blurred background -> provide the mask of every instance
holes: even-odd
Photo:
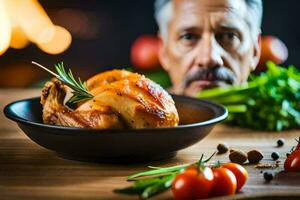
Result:
[[[32,60],[39,62],[50,68],[58,62],[63,61],[67,67],[72,69],[74,74],[85,79],[98,72],[113,68],[125,68],[143,73],[167,87],[171,84],[166,75],[158,66],[154,53],[157,46],[155,35],[158,29],[153,16],[153,0],[141,0],[122,1],[112,0],[108,1],[92,0],[87,1],[77,0],[66,0],[62,1],[56,0],[18,0],[25,4],[19,7],[14,4],[15,0],[0,0],[0,38],[7,38],[11,35],[10,44],[0,43],[0,87],[39,87],[51,76],[30,64]],[[264,0],[263,35],[268,36],[266,42],[277,41],[277,47],[283,48],[282,43],[288,48],[288,59],[282,58],[278,59],[285,65],[292,64],[300,68],[300,27],[298,23],[298,14],[300,7],[300,1],[292,0],[281,1],[277,0]],[[35,27],[30,21],[39,20],[41,26],[48,30],[36,37],[36,30],[41,27]],[[12,29],[11,33],[5,33],[6,21],[10,21]],[[145,59],[138,58],[141,51],[149,57]],[[9,5],[4,5],[5,1],[9,1]],[[39,15],[38,20],[34,15]],[[263,66],[258,69],[263,71]],[[15,16],[21,13],[21,17]],[[280,54],[284,54],[284,48]],[[279,44],[276,38],[280,39]],[[18,24],[21,20],[22,25]],[[144,46],[148,47],[145,51]]]

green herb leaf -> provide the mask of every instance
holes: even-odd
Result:
[[[127,187],[122,189],[118,189],[114,190],[114,192],[124,194],[136,194],[141,195],[146,188],[155,184],[159,182],[160,182],[161,179],[159,178],[149,178],[151,179],[147,179],[135,181],[134,185],[132,186]]]
[[[117,189],[113,191],[116,193],[131,195],[139,195],[142,199],[146,199],[151,197],[164,191],[171,187],[173,179],[175,178],[176,174],[177,173],[175,173],[168,175],[154,178],[150,178],[142,180],[135,181],[134,185],[121,189]]]
[[[73,95],[69,100],[67,103],[73,105],[71,104],[76,104],[82,101],[85,101],[93,98],[93,95],[89,93],[83,82],[82,82],[80,78],[79,77],[77,81],[74,77],[71,70],[69,69],[68,73],[67,71],[66,73],[63,62],[62,62],[55,65],[56,70],[59,76],[58,78],[72,89],[73,89],[72,93]]]
[[[128,177],[127,180],[136,180],[136,178],[148,176],[151,176],[165,174],[175,172],[185,168],[191,164],[182,164],[184,165],[171,166],[173,167],[160,168],[146,171],[134,174]],[[149,167],[152,168],[154,167]]]
[[[229,110],[229,115],[227,122],[233,125],[261,130],[278,131],[286,129],[296,128],[300,126],[300,72],[293,66],[286,67],[286,68],[278,66],[271,62],[267,62],[268,70],[260,75],[254,75],[250,76],[248,83],[241,86],[234,86],[223,88],[218,88],[201,91],[198,95],[198,97],[214,101],[224,105]]]
[[[147,199],[155,195],[167,190],[167,189],[171,187],[173,179],[175,178],[176,174],[172,174],[167,176],[166,176],[162,178],[161,179],[159,182],[146,188],[141,195],[142,200],[143,199]]]

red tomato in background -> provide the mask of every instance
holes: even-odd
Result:
[[[238,191],[244,186],[247,181],[248,177],[248,173],[246,169],[242,166],[236,163],[227,163],[223,165],[222,166],[222,167],[228,169],[235,175],[237,182],[237,188],[236,190]]]
[[[132,45],[131,52],[131,60],[134,66],[140,69],[148,70],[157,68],[160,65],[158,57],[159,44],[159,40],[156,36],[150,35],[142,35],[136,39]]]
[[[231,195],[235,194],[237,187],[237,180],[234,174],[228,169],[221,167],[219,168],[217,168],[213,169],[214,179],[215,184],[214,184],[211,196],[218,196]]]
[[[287,60],[288,56],[288,50],[285,44],[278,38],[274,36],[262,36],[261,39],[261,55],[259,63],[257,69],[260,70],[265,70],[266,68],[266,62],[268,61],[272,61],[277,64],[281,64]]]
[[[286,159],[284,163],[284,167],[285,171],[292,172],[300,172],[300,150],[296,150],[292,152]]]
[[[212,171],[211,168],[205,167],[204,170],[200,171],[196,168],[192,169],[193,168],[188,168],[187,170],[182,173],[177,175],[174,180],[172,184],[172,192],[175,199],[180,200],[190,200],[208,198],[210,195],[212,188],[214,184],[214,176]]]

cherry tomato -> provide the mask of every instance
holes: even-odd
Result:
[[[274,36],[262,36],[261,39],[261,55],[260,60],[258,66],[258,70],[265,70],[266,68],[266,62],[268,61],[272,61],[277,64],[281,64],[287,60],[288,56],[288,50],[285,44],[278,38]]]
[[[134,42],[131,49],[131,60],[134,66],[140,69],[148,70],[151,69],[157,68],[159,65],[158,53],[159,47],[159,40],[156,36],[148,35],[143,35],[139,37],[134,41]]]
[[[295,149],[293,150],[295,151],[300,150],[300,136],[298,140],[295,140],[299,142],[298,143]]]
[[[222,166],[222,167],[228,169],[235,175],[237,182],[237,189],[235,190],[239,191],[245,184],[248,178],[248,173],[246,169],[242,166],[236,163],[227,163],[223,165]]]
[[[285,171],[292,172],[300,172],[300,150],[296,150],[292,152],[286,159],[284,163],[284,167]]]
[[[172,184],[172,192],[174,196],[175,199],[180,200],[186,200],[186,199],[190,200],[197,199],[208,198],[211,192],[212,188],[214,184],[214,178],[212,170],[210,168],[206,167],[202,170],[198,170],[197,168],[192,169],[194,168],[189,167],[187,170],[182,173],[177,175],[174,180]]]
[[[237,181],[235,175],[228,169],[221,167],[219,168],[217,168],[213,169],[214,179],[215,185],[214,183],[213,189],[211,195],[213,196],[217,196],[230,195],[235,194],[237,187]]]

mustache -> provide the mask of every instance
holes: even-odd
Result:
[[[185,86],[187,86],[193,82],[194,81],[201,80],[220,81],[221,81],[225,82],[229,84],[233,84],[237,78],[235,74],[226,67],[222,66],[221,67],[217,67],[211,68],[213,67],[205,68],[200,68],[194,73],[187,76],[185,82]]]

